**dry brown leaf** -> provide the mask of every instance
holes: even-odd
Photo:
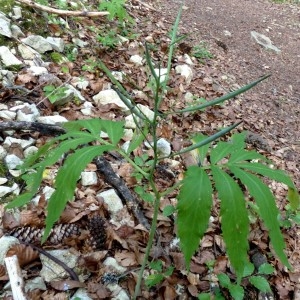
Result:
[[[61,291],[65,291],[77,288],[83,288],[85,287],[85,283],[79,281],[71,280],[61,280],[59,281],[54,281],[50,282],[50,285],[56,290]]]
[[[12,257],[10,256],[16,255],[18,258],[19,263],[21,267],[28,264],[33,261],[37,259],[39,257],[39,253],[31,247],[23,244],[19,244],[17,245],[13,245],[8,251],[6,255],[8,257]]]

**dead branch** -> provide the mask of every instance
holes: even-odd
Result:
[[[109,162],[102,156],[98,156],[95,160],[96,165],[99,172],[103,174],[106,182],[119,192],[124,201],[125,200],[128,207],[134,214],[138,220],[146,229],[150,230],[150,225],[144,215],[140,207],[138,199],[134,196],[126,185],[123,179],[118,176],[113,170]]]
[[[37,131],[43,134],[48,135],[58,135],[66,133],[65,129],[58,125],[43,124],[43,123],[36,122],[16,121],[9,121],[7,122],[0,122],[0,133],[1,131],[14,130],[22,130]]]
[[[36,8],[43,11],[50,13],[52,13],[63,16],[71,16],[88,17],[92,17],[90,18],[96,17],[109,15],[109,12],[98,12],[78,11],[72,11],[57,9],[42,5],[35,2],[31,0],[18,0],[16,1],[31,7]]]

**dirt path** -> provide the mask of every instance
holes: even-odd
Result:
[[[226,0],[222,1],[216,0],[186,0],[181,23],[181,32],[195,33],[188,39],[195,45],[202,41],[207,42],[216,58],[213,67],[218,69],[234,83],[242,85],[267,73],[271,73],[272,77],[258,87],[246,94],[243,101],[233,107],[236,114],[242,115],[245,129],[250,130],[263,136],[269,142],[277,156],[285,160],[286,169],[295,175],[296,183],[300,188],[300,74],[300,5],[275,4],[266,0]],[[281,50],[280,54],[267,50],[251,39],[250,31],[256,31],[269,37],[275,46]],[[159,0],[162,13],[166,15],[169,20],[173,21],[178,11],[181,1]]]

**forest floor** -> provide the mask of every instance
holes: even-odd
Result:
[[[300,35],[300,6],[292,3],[278,4],[265,0],[185,0],[178,33],[188,35],[178,46],[174,55],[168,93],[162,106],[163,111],[176,108],[181,109],[187,105],[186,93],[209,100],[219,97],[267,74],[273,75],[249,91],[226,104],[212,108],[200,113],[188,114],[183,117],[172,116],[164,121],[158,131],[160,136],[170,141],[173,148],[188,141],[195,131],[209,135],[238,121],[243,121],[236,131],[248,130],[253,136],[247,141],[249,149],[255,149],[273,161],[276,167],[288,171],[299,190],[300,186],[300,55],[299,51]],[[166,50],[170,40],[168,36],[181,5],[179,0],[128,1],[127,9],[137,22],[133,31],[138,33],[138,37],[111,48],[103,46],[87,28],[96,27],[107,30],[106,21],[97,19],[68,19],[68,29],[56,24],[49,24],[45,29],[45,34],[60,36],[71,43],[77,33],[89,44],[80,49],[76,59],[63,65],[69,69],[68,75],[62,72],[62,65],[54,62],[48,69],[64,82],[72,82],[72,78],[81,76],[89,80],[89,87],[81,91],[86,100],[93,103],[92,97],[108,85],[109,81],[103,74],[97,63],[99,56],[110,70],[123,72],[131,79],[123,84],[129,92],[138,86],[145,94],[149,93],[149,72],[145,65],[139,67],[128,60],[134,54],[144,55],[144,43],[146,39],[151,47],[152,59],[156,64],[160,61],[166,62]],[[162,215],[163,206],[176,203],[176,194],[162,199],[156,239],[150,259],[162,261],[162,272],[174,265],[174,271],[171,276],[162,275],[161,282],[150,288],[143,286],[140,299],[197,299],[200,292],[213,292],[213,287],[219,285],[215,274],[224,273],[234,280],[234,276],[227,257],[220,227],[220,219],[217,207],[212,212],[213,220],[192,261],[190,273],[186,272],[183,255],[177,247],[171,246],[175,237],[176,228],[173,217],[168,218]],[[126,269],[125,276],[116,282],[132,297],[148,237],[148,233],[136,223],[124,226],[120,220],[120,224],[106,224],[108,233],[105,248],[95,251],[86,244],[86,232],[71,241],[67,241],[67,246],[80,257],[80,265],[85,277],[83,286],[74,284],[74,288],[82,287],[88,291],[90,299],[112,299],[112,293],[105,287],[108,281],[119,277],[102,264],[106,256],[114,257],[119,264]],[[268,277],[275,299],[300,299],[300,227],[293,222],[282,231],[287,245],[286,253],[294,270],[288,271],[273,255],[266,227],[256,218],[252,224],[249,239],[251,245],[250,258],[257,254],[275,267],[275,273]],[[95,197],[98,192],[109,187],[99,175],[99,184],[87,188],[79,184],[76,193],[76,200],[67,207],[68,212],[81,225],[87,223],[87,210],[93,215],[109,216],[105,206]],[[69,103],[62,107],[56,107],[46,100],[42,87],[36,80],[28,77],[25,70],[25,76],[20,72],[16,82],[35,92],[27,98],[37,105],[42,115],[48,116],[56,112],[70,120],[85,118],[76,103]],[[61,278],[59,284],[48,283],[46,291],[37,289],[30,292],[30,299],[68,299],[72,293],[63,289],[68,282]],[[176,65],[184,62],[183,54],[194,56],[193,75],[191,82],[187,82],[174,71]],[[100,107],[94,105],[92,117],[122,119],[123,115],[114,106]],[[256,31],[269,37],[282,52],[276,53],[262,47],[251,38],[251,31]],[[286,213],[286,186],[271,184],[277,200],[277,204],[284,217]],[[132,178],[128,165],[113,159],[118,174],[123,177],[127,185],[133,189],[136,183]],[[27,211],[33,223],[38,219],[39,226],[44,216],[45,202],[41,201],[38,207],[29,207]],[[38,277],[42,265],[36,261],[25,267],[26,279]],[[245,289],[245,299],[258,299],[259,293],[246,279],[241,283]],[[164,190],[177,179],[169,178],[163,173],[157,176],[157,185]],[[13,218],[1,207],[3,221],[4,232],[9,229]],[[143,212],[150,222],[154,210],[149,203],[143,202]],[[181,178],[185,168],[185,161],[179,161],[180,165],[173,173]],[[153,104],[148,99],[136,97],[137,102],[153,108]],[[32,134],[40,146],[46,141],[40,133]],[[221,289],[225,298],[231,299],[227,289]],[[33,10],[32,17],[41,18],[40,12]],[[144,276],[158,273],[149,268]],[[111,274],[111,279],[102,280],[106,274]],[[139,149],[134,154],[138,156],[143,151]],[[55,248],[66,247],[56,243]],[[95,170],[96,166],[90,165],[90,170]],[[117,24],[111,21],[112,28]],[[7,279],[4,275],[3,286]],[[124,220],[128,217],[124,211]]]

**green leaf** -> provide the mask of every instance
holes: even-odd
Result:
[[[174,206],[172,205],[168,205],[164,207],[163,210],[163,215],[167,217],[173,214],[175,211],[176,210]]]
[[[165,278],[166,277],[171,276],[174,270],[174,268],[175,267],[171,266],[170,267],[169,266],[165,272],[164,273]]]
[[[289,187],[288,190],[288,199],[290,203],[292,210],[296,211],[299,207],[300,203],[300,196],[296,189],[297,188],[293,188]]]
[[[257,159],[262,160],[267,160],[264,156],[255,151],[254,150],[250,151],[244,149],[240,149],[231,153],[228,163],[231,164],[244,161]]]
[[[187,268],[189,269],[190,260],[195,251],[198,249],[200,240],[203,236],[207,228],[209,220],[212,201],[212,188],[210,180],[204,170],[196,166],[190,166],[185,174],[178,198],[178,203],[177,207],[178,211],[177,221],[178,227],[178,235],[180,239],[181,246],[185,259]]]
[[[229,291],[232,297],[236,300],[243,300],[244,298],[244,290],[242,286],[238,285],[233,285],[233,284],[229,286]]]
[[[148,276],[145,280],[145,284],[149,287],[155,286],[157,284],[161,282],[164,278],[165,277],[161,274],[154,273],[156,274],[152,274]]]
[[[109,145],[105,145],[103,146],[92,146],[84,148],[77,150],[73,154],[69,155],[64,164],[59,170],[56,178],[55,185],[56,189],[50,198],[48,204],[47,208],[48,212],[46,220],[46,226],[44,234],[42,240],[43,243],[48,236],[53,225],[58,219],[63,211],[68,201],[72,200],[76,186],[78,180],[82,171],[83,171],[87,164],[91,162],[95,157],[103,154],[103,152],[108,151],[113,149],[113,147]]]
[[[247,253],[248,247],[248,242],[247,238],[249,230],[249,221],[243,193],[238,185],[227,173],[212,165],[212,173],[215,183],[215,187],[221,201],[220,212],[222,219],[222,227],[223,237],[227,248],[227,252],[231,263],[237,274],[238,281],[241,279],[244,271],[244,266],[248,261]]]
[[[260,265],[258,271],[259,274],[264,274],[268,275],[273,274],[275,270],[273,266],[272,265],[268,263],[263,263],[265,264]]]
[[[107,120],[100,120],[102,121],[102,125],[103,131],[105,131],[108,135],[113,145],[116,145],[120,140],[123,136],[124,132],[124,122],[122,121],[117,121],[119,122]]]
[[[226,274],[222,273],[217,275],[220,285],[225,288],[230,288],[228,287],[232,284],[231,283],[229,276]]]
[[[194,150],[195,151],[197,152],[199,159],[196,158],[198,162],[199,162],[202,166],[207,155],[208,151],[210,147],[210,143],[207,144],[202,146]],[[192,138],[193,145],[204,141],[207,137],[207,136],[202,134],[198,134]]]
[[[239,125],[242,122],[239,122],[222,130],[210,136],[203,140],[180,151],[174,154],[179,155],[188,152],[203,146],[208,144],[215,140],[224,135]]]
[[[270,190],[259,178],[252,174],[241,169],[236,167],[230,166],[230,170],[233,172],[236,177],[240,179],[243,184],[248,188],[249,192],[256,202],[259,208],[259,212],[262,219],[269,231],[271,242],[275,251],[277,255],[280,259],[283,264],[290,268],[290,265],[284,252],[285,245],[280,229],[280,225],[277,218],[279,213],[278,209],[277,209],[274,197]]]
[[[223,102],[230,99],[234,99],[237,95],[241,94],[248,90],[252,88],[256,85],[270,76],[271,75],[266,75],[259,79],[233,92],[227,94],[214,100],[208,102],[203,104],[185,108],[185,109],[178,111],[175,113],[192,112],[190,111],[200,110],[207,107],[222,103]]]
[[[210,293],[202,293],[198,295],[198,300],[210,300],[211,298]]]
[[[245,264],[243,274],[242,278],[243,277],[247,277],[251,275],[254,271],[255,268],[253,264],[249,262]]]
[[[259,290],[262,292],[266,293],[271,291],[270,285],[269,284],[265,277],[259,276],[253,276],[249,278],[250,283],[254,286]]]
[[[216,147],[214,147],[211,151],[211,153],[210,160],[212,164],[215,164],[228,155],[233,151],[233,145],[229,142],[225,142],[221,141],[217,143]]]
[[[162,261],[160,260],[155,260],[157,261],[153,261],[149,263],[150,268],[159,272],[162,272]]]
[[[279,182],[281,182],[285,184],[289,187],[293,189],[295,189],[295,187],[291,179],[290,178],[284,171],[276,169],[273,169],[261,163],[256,163],[252,162],[254,163],[244,163],[238,164],[238,167],[243,168],[270,178]]]
[[[7,209],[11,208],[18,207],[25,205],[27,203],[32,200],[32,199],[35,195],[40,187],[42,179],[43,170],[45,170],[42,168],[38,168],[37,170],[28,172],[29,173],[24,175],[27,184],[27,188],[28,192],[25,192],[25,193],[18,196],[11,202],[7,205],[6,206]]]

